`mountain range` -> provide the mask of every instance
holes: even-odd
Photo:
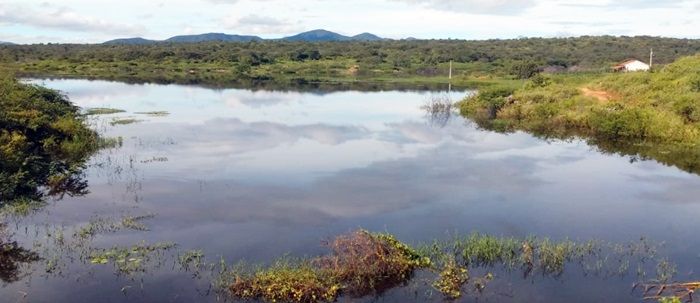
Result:
[[[271,40],[272,41],[292,41],[315,42],[344,41],[379,41],[385,39],[370,33],[364,33],[353,36],[347,36],[326,30],[318,29],[279,39],[264,39],[258,36],[236,35],[232,35],[221,33],[210,33],[195,35],[186,35],[176,36],[163,40],[152,40],[141,38],[127,38],[111,40],[102,44],[120,45],[142,45],[158,43],[186,43],[209,42],[215,41],[220,42],[245,42]]]
[[[14,45],[14,43],[2,41],[0,41],[0,45]]]

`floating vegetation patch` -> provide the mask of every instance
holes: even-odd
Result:
[[[141,216],[125,216],[120,220],[116,220],[109,218],[97,218],[92,220],[86,225],[76,231],[73,237],[85,239],[93,237],[98,234],[103,233],[115,232],[120,230],[127,229],[141,231],[147,231],[148,229],[146,225],[142,221],[153,218],[155,215],[145,215]]]
[[[509,271],[522,270],[526,278],[534,273],[556,278],[562,275],[569,264],[577,265],[586,275],[608,277],[628,274],[632,264],[636,264],[638,277],[643,280],[645,273],[644,268],[656,265],[659,278],[669,278],[672,273],[673,265],[663,259],[653,264],[645,264],[655,259],[658,248],[644,239],[626,244],[614,244],[597,241],[577,242],[569,240],[555,241],[545,238],[517,238],[489,236],[476,233],[465,237],[456,237],[451,241],[437,242],[414,249],[387,234],[376,234],[362,230],[340,236],[327,244],[330,251],[327,255],[314,258],[300,259],[283,258],[266,268],[245,266],[223,272],[222,279],[230,281],[226,285],[228,291],[235,299],[260,300],[271,302],[333,302],[341,296],[359,297],[375,294],[410,281],[417,270],[423,270],[434,277],[430,284],[448,300],[458,299],[468,292],[479,295],[496,276],[491,273],[474,277],[470,276],[471,269],[500,267]]]
[[[175,244],[171,242],[162,242],[150,245],[144,242],[130,247],[114,247],[110,249],[100,249],[93,251],[90,255],[90,263],[100,265],[109,263],[113,264],[119,273],[130,274],[137,272],[144,272],[146,268],[145,264],[156,257],[162,256],[162,252],[175,248]]]
[[[170,113],[166,111],[150,111],[148,112],[135,112],[135,114],[152,116],[153,117],[162,117],[170,115]]]
[[[390,235],[373,233],[363,230],[340,236],[328,244],[330,254],[309,260],[282,259],[267,268],[253,270],[239,269],[225,273],[232,281],[229,285],[229,292],[236,298],[249,300],[264,300],[270,302],[334,302],[341,293],[355,297],[359,297],[380,292],[409,280],[416,269],[430,267],[430,261],[405,244],[400,242]]]
[[[170,160],[166,157],[154,157],[146,160],[142,160],[141,163],[150,163],[163,162],[167,162]]]
[[[120,109],[108,108],[89,108],[85,110],[85,115],[107,115],[119,113],[124,113],[125,111]]]
[[[132,124],[143,122],[143,120],[140,120],[132,118],[123,118],[121,119],[113,119],[110,123],[111,126],[123,125],[127,125]]]
[[[441,292],[447,299],[456,299],[462,297],[462,287],[469,282],[469,275],[468,270],[465,266],[458,264],[454,256],[445,256],[446,261],[442,264],[438,279],[432,284],[434,288]]]

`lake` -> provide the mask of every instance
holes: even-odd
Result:
[[[525,133],[501,134],[481,129],[456,113],[433,118],[421,107],[436,96],[458,101],[473,92],[466,90],[381,90],[363,91],[214,89],[205,87],[56,79],[28,81],[63,91],[74,103],[84,108],[118,108],[126,112],[89,117],[90,124],[105,137],[122,138],[121,146],[105,149],[93,157],[85,173],[89,195],[51,199],[48,205],[31,216],[13,219],[9,226],[20,246],[38,252],[43,258],[24,267],[16,282],[4,282],[0,295],[8,302],[212,302],[223,299],[210,286],[213,272],[188,270],[177,263],[180,256],[190,250],[200,251],[210,263],[241,261],[263,264],[283,255],[312,256],[324,253],[323,241],[359,228],[390,232],[405,243],[418,244],[476,231],[495,235],[618,242],[625,243],[643,238],[660,246],[659,253],[675,263],[679,282],[700,279],[695,270],[700,264],[699,216],[700,212],[700,176],[652,161],[605,153],[581,140],[543,140]],[[481,295],[470,293],[460,301],[513,302],[640,302],[641,294],[630,291],[638,275],[588,275],[572,266],[562,276],[522,276],[521,272],[493,269],[496,277]],[[57,243],[57,235],[67,238],[91,222],[110,222],[127,217],[147,216],[136,227],[102,231],[89,238],[91,247],[98,248],[167,242],[177,244],[176,248],[159,252],[130,272],[121,271],[113,265],[95,262],[94,254]],[[442,302],[442,298],[418,277],[415,281],[376,297],[340,301],[410,302],[414,301]],[[647,267],[649,280],[655,276],[655,263]]]

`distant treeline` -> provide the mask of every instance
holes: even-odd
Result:
[[[585,36],[574,38],[529,38],[525,39],[468,41],[462,40],[389,40],[368,42],[354,41],[332,42],[294,42],[272,41],[243,42],[160,43],[146,45],[66,44],[8,45],[0,47],[0,63],[24,75],[65,76],[187,83],[227,83],[240,79],[300,79],[314,81],[337,79],[378,79],[386,81],[399,78],[446,78],[448,66],[447,62],[454,61],[454,74],[457,79],[512,78],[528,78],[538,71],[608,71],[613,63],[633,57],[647,62],[650,48],[654,49],[656,64],[667,64],[680,57],[700,53],[700,40],[648,37]]]
[[[349,58],[368,63],[392,63],[398,67],[414,64],[434,64],[451,60],[464,63],[473,62],[521,61],[532,60],[544,65],[595,67],[633,57],[646,60],[650,48],[654,48],[657,62],[668,63],[679,57],[700,52],[700,40],[647,37],[586,36],[575,38],[529,38],[525,39],[469,41],[459,40],[405,40],[366,42],[289,42],[269,41],[242,43],[162,43],[151,45],[98,45],[61,44],[7,45],[0,47],[0,62],[55,59],[77,62],[92,60],[105,62],[120,61],[158,61],[163,60],[217,62],[248,62],[254,65],[270,63],[281,60],[293,60],[298,61],[343,58]]]

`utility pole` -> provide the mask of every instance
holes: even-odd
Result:
[[[653,66],[653,48],[651,48],[650,50],[650,54],[649,65],[651,69]]]
[[[453,62],[454,61],[450,60],[449,69],[449,78],[451,81],[452,77],[452,66]]]

